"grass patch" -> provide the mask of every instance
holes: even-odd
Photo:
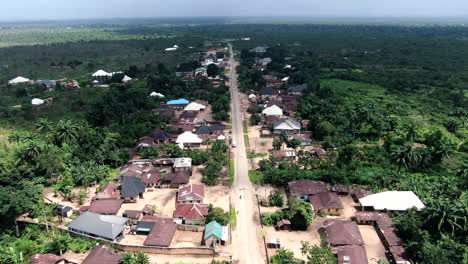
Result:
[[[231,208],[229,218],[230,216],[230,223],[233,229],[236,227],[237,223],[237,216],[235,208]]]
[[[229,181],[229,185],[232,186],[234,182],[235,170],[234,160],[232,159],[231,158],[229,165],[229,177],[230,177]]]
[[[268,156],[268,153],[251,153],[247,155],[247,158],[251,159],[259,157],[264,157]]]
[[[242,122],[243,128],[243,133],[247,133],[246,134],[248,133],[247,120],[243,120]]]
[[[259,184],[263,179],[263,174],[261,172],[254,170],[249,170],[249,173],[248,171],[250,181],[254,184]]]
[[[249,138],[248,134],[244,134],[244,142],[247,154],[248,154],[250,147]]]

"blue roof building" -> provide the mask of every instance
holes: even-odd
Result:
[[[214,247],[219,244],[224,245],[229,240],[228,238],[229,232],[227,226],[223,226],[217,222],[216,221],[212,221],[205,226],[204,241],[206,246]]]
[[[190,103],[188,100],[181,98],[182,99],[172,100],[169,101],[165,104],[170,105],[186,105]]]

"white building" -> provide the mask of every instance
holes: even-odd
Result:
[[[205,109],[207,107],[203,105],[195,102],[192,102],[188,104],[184,109],[184,111],[201,111]]]
[[[420,199],[416,196],[414,192],[410,191],[387,191],[369,195],[359,199],[361,206],[371,208],[378,211],[386,210],[391,211],[406,211],[406,210],[414,207],[418,210],[421,210],[425,208],[425,206]]]
[[[183,148],[184,147],[196,147],[200,146],[203,140],[197,135],[189,131],[186,131],[177,137],[176,144]]]
[[[44,100],[37,98],[33,98],[31,103],[33,104],[31,105],[36,105],[36,106],[44,104],[45,102]]]
[[[8,84],[12,85],[17,84],[26,83],[30,81],[30,79],[19,76],[11,80],[9,80]]]
[[[271,106],[266,108],[262,111],[262,115],[263,114],[267,116],[282,116],[283,114],[283,110],[279,107],[275,105],[273,105]]]
[[[150,95],[150,97],[155,97],[164,98],[165,96],[163,94],[159,93],[153,91]]]

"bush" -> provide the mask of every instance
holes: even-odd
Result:
[[[263,225],[268,226],[273,226],[279,221],[283,219],[289,219],[289,216],[282,211],[281,210],[273,213],[266,213],[262,215],[262,221]]]
[[[274,206],[281,207],[284,205],[284,199],[281,191],[279,190],[275,190],[273,194],[271,194],[269,198],[269,202],[270,206]]]

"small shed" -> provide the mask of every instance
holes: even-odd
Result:
[[[58,212],[59,215],[63,217],[71,217],[71,216],[73,213],[73,208],[68,206],[63,205],[59,205],[57,208]]]
[[[267,247],[270,248],[278,249],[281,248],[281,243],[279,238],[270,238],[269,242],[267,243]]]
[[[228,230],[227,226],[223,226],[217,222],[215,221],[211,221],[211,222],[207,224],[205,228],[204,239],[204,244],[207,246],[214,247],[217,245],[225,245],[228,240]]]
[[[291,223],[290,221],[286,219],[283,219],[279,221],[276,224],[276,228],[279,230],[291,230]]]

